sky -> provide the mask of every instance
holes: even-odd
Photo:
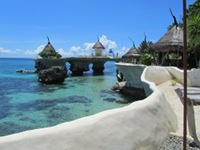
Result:
[[[176,17],[178,22],[182,22],[183,10],[182,0],[100,0],[0,0],[0,58],[34,58],[38,57],[38,53],[42,50],[47,43],[47,36],[49,37],[52,45],[63,57],[80,56],[92,55],[92,47],[99,38],[99,39],[105,47],[104,55],[111,49],[120,56],[126,53],[133,46],[133,40],[137,48],[144,39],[145,34],[148,41],[157,42],[164,34],[167,30],[167,27],[174,22],[169,10],[171,8],[173,13]],[[187,5],[194,3],[196,0],[187,0]]]

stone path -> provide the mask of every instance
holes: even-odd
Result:
[[[163,92],[166,98],[173,109],[177,117],[178,121],[178,129],[176,133],[174,134],[177,134],[181,136],[183,136],[183,105],[180,99],[175,91],[176,89],[181,87],[181,85],[179,84],[174,85],[176,86],[172,86],[171,80],[167,82],[163,83],[157,86],[158,89]],[[194,105],[195,118],[196,126],[196,130],[198,138],[200,139],[200,105],[196,105],[195,107]],[[187,136],[191,137],[189,135]],[[187,133],[189,134],[189,132]]]

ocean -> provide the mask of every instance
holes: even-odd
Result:
[[[105,65],[104,75],[94,76],[92,73],[92,69],[84,74],[84,76],[78,77],[74,77],[70,76],[69,64],[66,64],[68,69],[68,76],[62,84],[46,85],[38,82],[37,74],[31,73],[17,73],[16,70],[24,69],[27,70],[34,70],[35,63],[32,59],[10,58],[0,58],[0,136],[3,136],[28,130],[53,126],[65,122],[74,120],[86,116],[92,115],[105,110],[122,107],[128,105],[115,102],[125,100],[131,97],[126,97],[111,90],[112,87],[117,83],[115,62],[107,62]]]

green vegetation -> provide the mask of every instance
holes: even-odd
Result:
[[[178,83],[177,82],[176,80],[171,80],[171,85],[174,86]]]
[[[195,4],[190,5],[187,12],[188,18],[187,17],[187,22],[188,40],[188,45],[189,51],[192,57],[190,59],[191,62],[195,62],[194,67],[200,67],[199,65],[200,57],[200,0],[197,0],[193,3]]]
[[[188,42],[188,67],[191,68],[196,68],[200,67],[200,0],[195,0],[195,1],[193,4],[189,5],[187,12],[187,24]],[[139,49],[141,53],[141,57],[139,62],[143,64],[148,65],[156,63],[156,60],[157,56],[156,52],[150,49],[151,45],[154,44],[150,41],[146,41],[146,35],[144,39],[141,43],[138,49]],[[174,54],[176,53],[170,53],[168,56],[169,60],[173,61],[176,60],[181,60],[182,58],[182,54],[180,53]],[[169,31],[175,24],[175,22],[169,26],[168,29]],[[178,23],[176,22],[179,27],[183,27],[183,23]],[[172,15],[174,18],[173,14]]]
[[[140,53],[141,53],[141,57],[140,58],[139,63],[146,65],[156,64],[156,56],[157,56],[156,52],[151,50],[150,48],[153,44],[153,42],[151,41],[147,41],[146,36],[145,36],[143,41],[141,43],[138,49],[139,49]]]
[[[142,53],[139,61],[141,64],[149,65],[156,64],[155,53],[154,55],[150,53]]]
[[[61,58],[62,57],[59,53],[54,50],[50,49],[51,50],[44,50],[39,53],[39,56],[43,58]]]

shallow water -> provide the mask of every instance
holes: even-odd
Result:
[[[34,69],[34,61],[31,59],[4,59],[0,58],[0,131],[0,136],[11,134],[32,129],[52,126],[64,122],[73,120],[82,117],[94,114],[106,110],[125,106],[126,104],[122,104],[116,103],[116,100],[125,100],[128,98],[110,90],[117,81],[115,75],[116,71],[115,62],[107,62],[105,65],[104,75],[98,76],[93,76],[91,71],[87,72],[81,77],[72,77],[70,76],[66,78],[64,84],[52,85],[46,85],[42,84],[37,81],[37,74],[23,73],[17,73],[16,70],[23,69],[29,70]],[[67,74],[70,74],[69,69]]]

